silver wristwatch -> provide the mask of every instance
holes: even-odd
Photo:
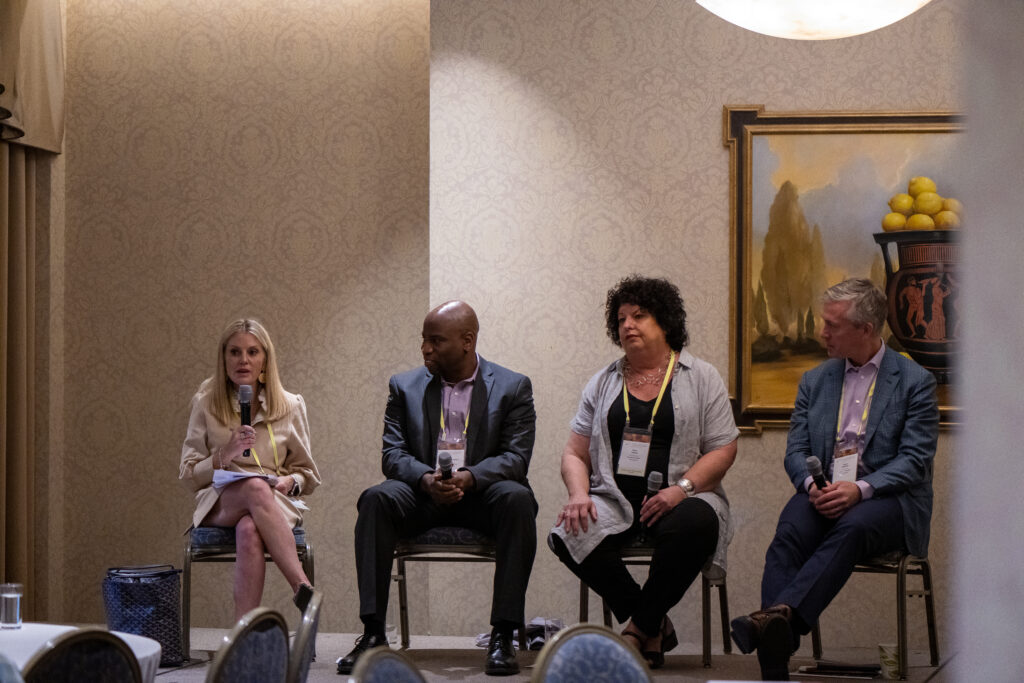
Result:
[[[695,493],[695,488],[693,482],[686,478],[682,478],[677,484],[685,493],[687,497],[692,497]]]

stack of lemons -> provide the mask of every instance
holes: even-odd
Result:
[[[963,207],[960,201],[952,198],[943,198],[938,194],[935,182],[927,177],[919,176],[910,179],[907,192],[894,195],[889,202],[890,212],[882,218],[882,227],[884,231],[915,230],[952,229],[960,228]]]

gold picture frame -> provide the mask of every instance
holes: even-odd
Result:
[[[893,193],[905,192],[909,177],[927,175],[936,181],[939,193],[955,196],[956,145],[963,129],[961,116],[947,112],[767,112],[763,105],[726,105],[723,110],[723,142],[730,154],[731,310],[729,386],[737,424],[743,432],[758,432],[764,427],[787,428],[801,375],[827,357],[823,349],[814,347],[821,324],[814,311],[818,296],[826,287],[847,277],[869,277],[885,290],[884,247],[874,239]],[[952,401],[952,387],[948,383],[938,385],[942,425],[954,425],[959,411]],[[800,287],[780,289],[779,278],[799,279]],[[886,340],[901,350],[897,341]]]

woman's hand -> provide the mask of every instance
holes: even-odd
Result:
[[[669,486],[659,491],[653,497],[645,498],[640,510],[640,522],[646,525],[650,526],[657,522],[661,517],[681,503],[686,497],[685,492],[678,486]]]
[[[597,513],[595,504],[588,494],[583,494],[576,496],[572,496],[557,517],[555,527],[565,523],[565,529],[574,535],[578,535],[580,529],[587,533],[590,520],[597,522]]]
[[[274,485],[274,489],[288,496],[294,487],[295,483],[294,477],[291,475],[285,475],[287,476],[278,477]]]
[[[243,425],[232,430],[231,436],[227,444],[220,450],[220,460],[219,467],[224,468],[231,462],[241,457],[246,449],[251,449],[255,442],[255,429],[251,426]]]

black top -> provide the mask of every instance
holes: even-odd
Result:
[[[654,471],[662,472],[663,482],[667,482],[670,447],[674,436],[674,416],[671,392],[672,379],[667,386],[654,423],[652,438],[644,477],[615,474],[616,485],[634,508],[634,517],[638,517],[639,509],[647,490],[647,475]],[[617,471],[626,419],[621,393],[609,408],[607,419],[612,455],[613,471]],[[639,400],[630,393],[630,427],[645,429],[649,427],[656,398],[646,401]]]

